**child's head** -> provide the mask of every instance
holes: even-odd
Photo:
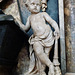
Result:
[[[36,13],[40,12],[41,4],[41,0],[27,0],[26,3],[26,5],[31,13]]]

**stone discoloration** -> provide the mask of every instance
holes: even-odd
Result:
[[[27,47],[24,46],[21,50],[20,54],[19,52],[18,60],[17,71],[19,75],[22,74],[23,74],[23,73],[28,71],[29,63],[28,51],[26,50],[28,50]]]
[[[66,42],[66,48],[67,60],[68,61],[67,64],[67,70],[70,69],[68,68],[70,64],[71,66],[71,52],[72,48],[71,43],[71,36],[70,23],[70,2],[67,0],[65,2],[65,9],[67,9],[65,12],[65,32],[66,38],[65,36]],[[68,13],[67,11],[68,9]]]
[[[17,0],[13,0],[13,1],[7,8],[3,10],[5,14],[10,15],[11,15],[16,19],[20,20],[21,22],[19,11],[18,7]]]
[[[67,72],[75,72],[75,65],[74,67],[75,63],[75,59],[74,61],[75,55],[75,41],[74,43],[75,39],[75,26],[74,28],[75,24],[75,12],[74,14],[75,10],[74,11],[75,7],[74,1],[75,2],[74,0],[70,1],[71,0],[65,0],[65,9],[68,9],[66,10],[65,11],[65,27],[66,41],[66,47],[67,61]]]

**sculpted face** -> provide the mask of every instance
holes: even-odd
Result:
[[[30,2],[28,4],[28,8],[31,13],[36,13],[40,12],[41,5],[41,1],[39,0],[30,0]]]

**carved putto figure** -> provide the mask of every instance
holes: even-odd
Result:
[[[54,65],[49,58],[49,54],[51,50],[53,43],[54,45],[54,41],[55,37],[53,36],[57,35],[56,39],[57,38],[58,40],[59,36],[59,29],[57,23],[45,12],[40,12],[41,6],[42,6],[41,1],[42,0],[27,0],[26,5],[28,9],[31,13],[32,14],[28,17],[26,25],[21,24],[18,20],[18,22],[20,26],[23,30],[28,31],[30,28],[31,27],[33,31],[33,35],[29,38],[30,49],[29,47],[30,53],[30,62],[29,71],[23,75],[46,75],[45,71],[44,71],[46,66],[48,66],[49,70],[48,75],[56,75],[54,71]],[[54,30],[54,35],[52,30],[51,27],[47,24],[45,23],[47,22],[53,27],[55,31]],[[59,75],[61,74],[56,74]]]

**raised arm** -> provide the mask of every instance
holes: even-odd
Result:
[[[20,21],[17,19],[16,18],[15,22],[18,23],[19,27],[23,30],[27,32],[30,28],[30,25],[29,16],[26,23],[26,25],[25,25]]]
[[[54,28],[55,32],[55,34],[56,32],[59,37],[59,28],[57,23],[45,12],[42,13],[44,13],[44,17],[47,22]]]

